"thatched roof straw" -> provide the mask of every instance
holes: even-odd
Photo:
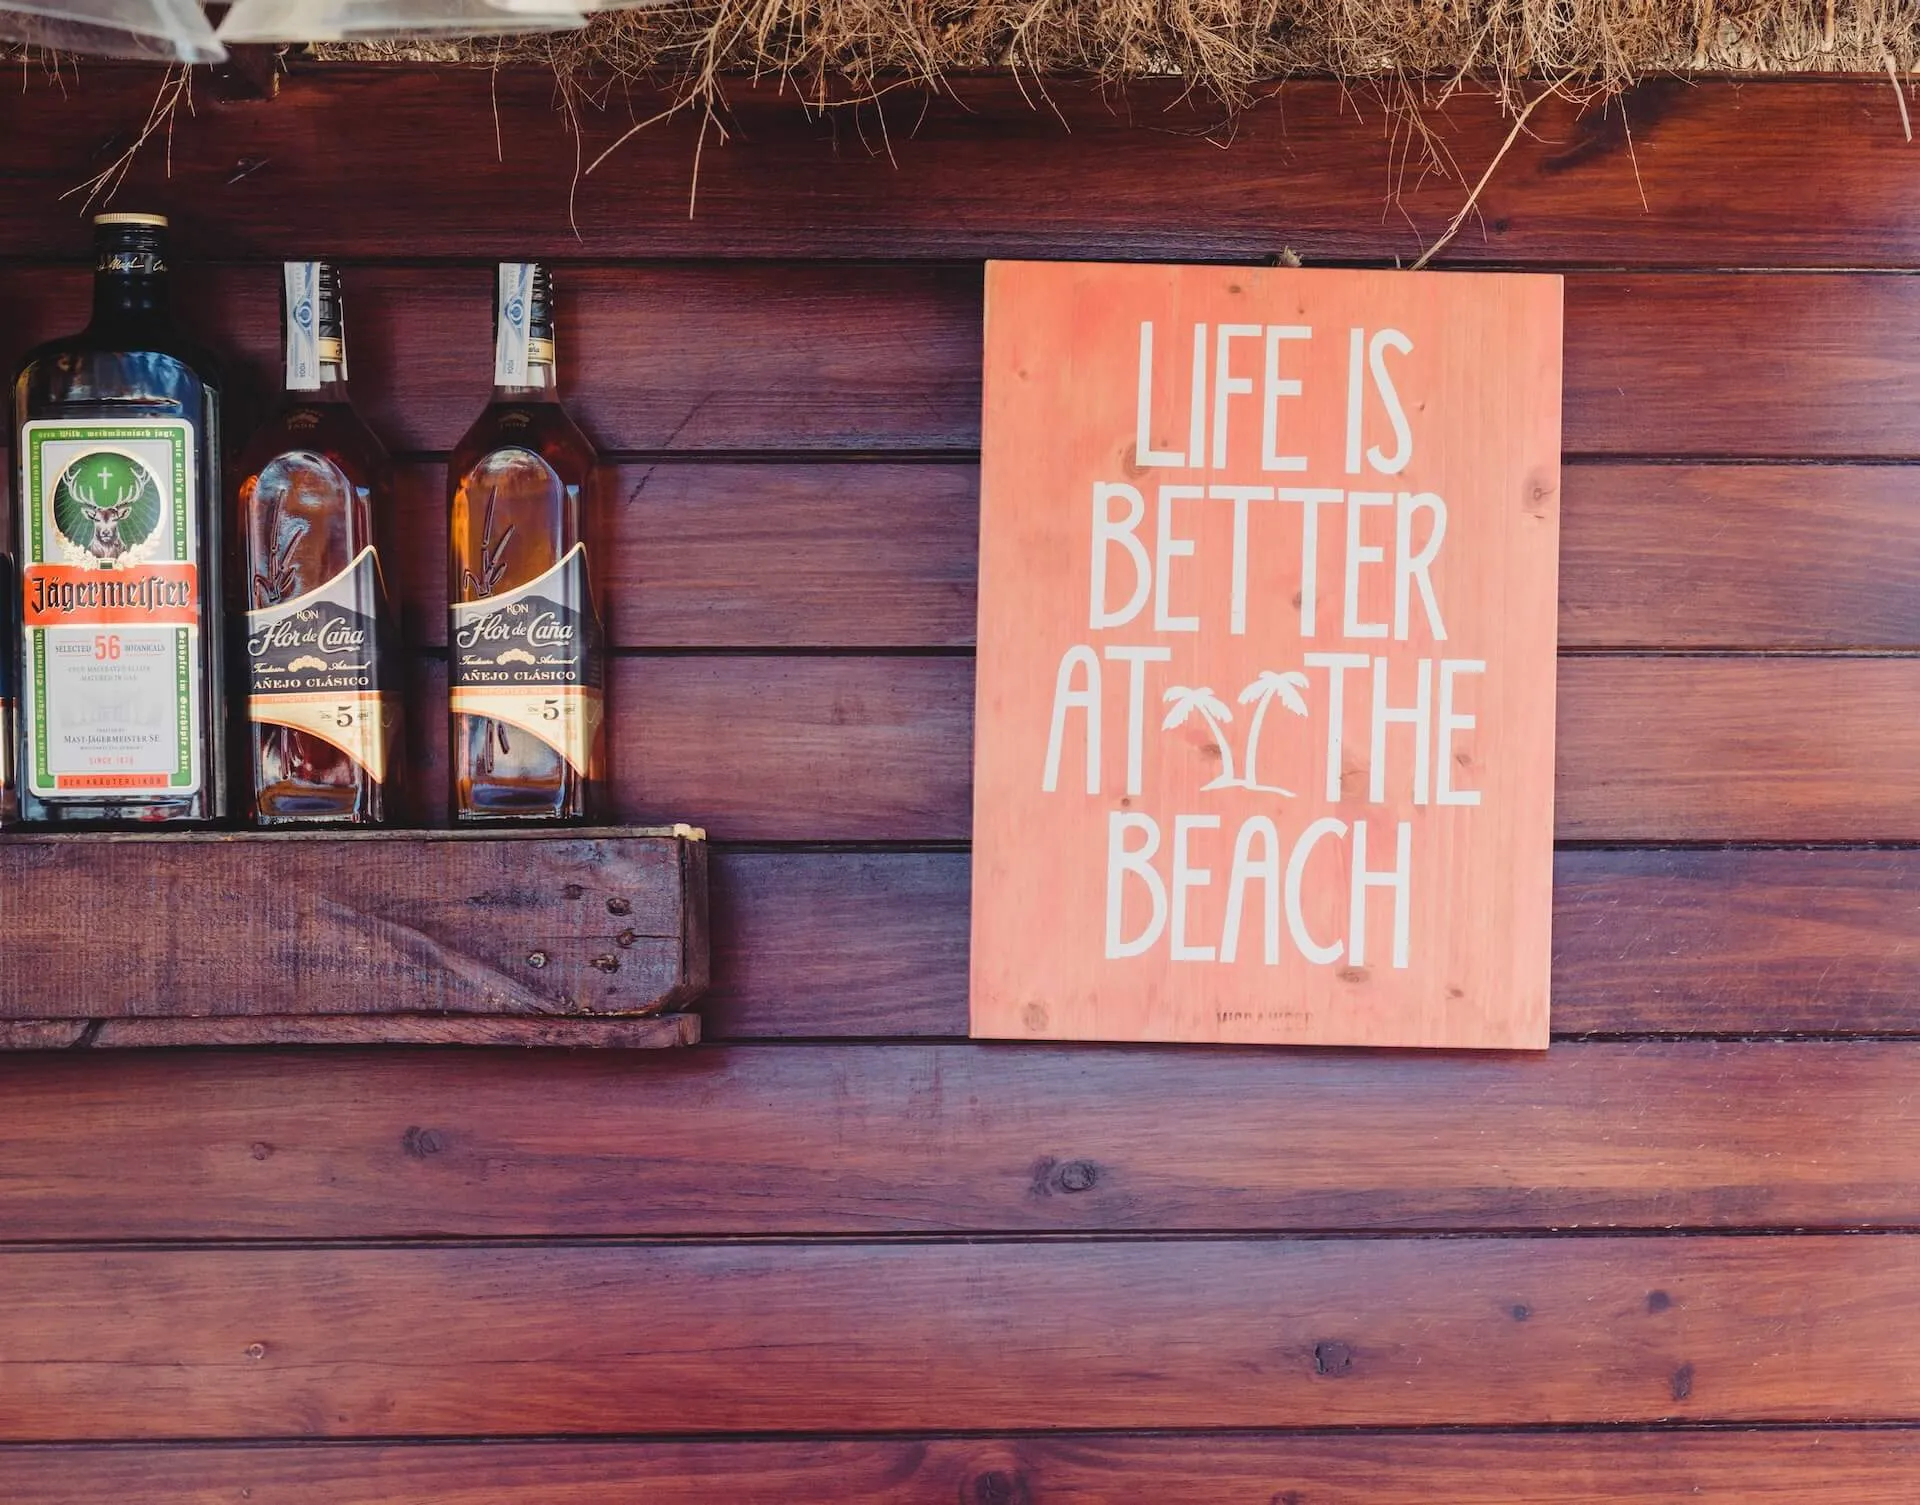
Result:
[[[1702,71],[1753,73],[1836,71],[1907,74],[1920,62],[1920,0],[977,0],[693,0],[657,9],[603,15],[582,31],[512,41],[322,49],[325,55],[487,63],[502,59],[551,62],[564,77],[674,75],[695,82],[728,70],[775,71],[822,92],[832,83],[868,89],[891,79],[923,81],[962,71],[1008,68],[1024,76],[1091,75],[1117,80],[1174,74],[1233,101],[1261,82],[1309,72],[1365,82],[1417,78],[1547,79],[1583,89],[1611,89],[1650,74]]]

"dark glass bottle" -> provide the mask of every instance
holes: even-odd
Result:
[[[374,826],[398,818],[402,789],[401,662],[384,572],[391,513],[391,471],[386,451],[351,406],[337,271],[327,263],[303,262],[284,265],[286,400],[250,443],[240,462],[236,528],[247,609],[240,652],[247,674],[247,751],[254,819],[261,825],[322,823]]]
[[[452,814],[455,822],[580,822],[599,818],[606,764],[604,640],[590,559],[597,481],[596,452],[556,400],[551,279],[538,264],[510,263],[499,267],[496,302],[496,364],[493,400],[450,457],[450,637]]]
[[[0,547],[0,830],[17,820],[17,798],[13,766],[17,701],[14,685],[15,663],[17,657],[18,613],[15,603],[16,577],[11,554]],[[11,521],[5,518],[5,507],[0,505],[0,541],[11,537]]]
[[[23,821],[61,826],[217,822],[228,816],[221,593],[219,384],[211,362],[176,325],[169,311],[164,219],[111,213],[95,218],[97,256],[92,320],[82,332],[30,352],[12,387],[12,422],[19,483],[14,534],[19,592],[17,779]]]

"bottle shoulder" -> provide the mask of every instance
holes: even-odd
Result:
[[[375,486],[383,484],[392,464],[384,444],[347,400],[300,400],[303,394],[288,394],[277,410],[257,429],[242,452],[239,467],[242,475],[254,475],[282,455],[305,453],[321,454],[347,472],[357,483]]]
[[[127,330],[124,337],[103,337],[84,330],[78,334],[42,343],[27,353],[16,374],[14,387],[17,418],[29,419],[52,412],[142,410],[196,418],[219,401],[219,378],[211,360],[186,341],[161,337],[146,340]]]
[[[452,451],[448,473],[453,484],[490,454],[503,450],[524,450],[539,456],[570,484],[583,484],[599,461],[596,450],[559,401],[528,401],[496,399],[482,412]]]

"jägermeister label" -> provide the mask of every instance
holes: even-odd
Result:
[[[452,604],[450,654],[451,712],[500,721],[531,734],[560,753],[577,772],[587,776],[594,742],[603,712],[602,654],[599,650],[600,625],[590,590],[585,546],[577,543],[557,564],[537,578],[503,594]]]
[[[187,421],[155,418],[135,421],[28,421],[21,431],[23,685],[20,690],[26,752],[22,784],[42,800],[97,798],[104,790],[193,793],[206,777],[198,728],[202,694],[201,583],[195,559],[194,426]]]
[[[381,680],[390,657],[381,651],[385,632],[385,591],[375,548],[368,546],[343,570],[308,593],[247,613],[248,713],[252,721],[280,725],[313,735],[346,753],[375,780],[385,782],[399,722],[394,688]]]

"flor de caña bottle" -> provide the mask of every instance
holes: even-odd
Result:
[[[337,270],[323,262],[293,262],[284,264],[285,400],[250,444],[241,461],[237,522],[246,610],[241,646],[247,677],[246,743],[254,818],[263,826],[303,823],[380,824],[396,817],[401,783],[401,668],[383,569],[392,490],[385,450],[351,406]]]
[[[592,579],[590,548],[596,489],[596,452],[556,400],[551,278],[540,264],[507,263],[497,269],[494,399],[450,457],[450,659],[452,816],[456,822],[580,822],[598,817],[605,770],[603,631]]]
[[[97,254],[92,320],[82,332],[31,351],[12,387],[12,420],[17,477],[15,530],[19,624],[17,778],[22,819],[39,824],[209,823],[227,816],[221,598],[219,387],[210,362],[177,328],[169,313],[164,220],[155,216],[109,213],[94,220]]]

